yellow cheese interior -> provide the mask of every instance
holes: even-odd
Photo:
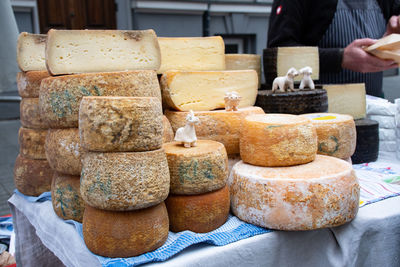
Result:
[[[278,47],[277,64],[277,72],[278,76],[285,76],[290,68],[293,67],[298,71],[302,68],[308,66],[312,68],[312,73],[311,77],[314,81],[319,79],[319,58],[318,47]],[[295,78],[296,81],[300,81],[302,79],[302,75],[300,75]]]

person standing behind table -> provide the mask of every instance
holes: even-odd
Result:
[[[392,33],[400,33],[400,24],[399,17],[394,15],[400,14],[400,1],[395,0],[274,0],[269,24],[268,39],[267,47],[292,46],[318,46],[320,61],[320,83],[325,84],[332,83],[336,84],[349,83],[365,83],[367,94],[383,97],[382,87],[383,71],[389,69],[398,67],[397,62],[390,60],[382,60],[367,53],[362,48],[374,44],[380,38]]]

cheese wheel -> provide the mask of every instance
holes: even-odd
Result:
[[[258,107],[248,107],[244,108],[241,108],[237,111],[227,111],[223,110],[207,111],[194,111],[195,116],[199,118],[200,124],[195,125],[196,134],[198,139],[203,140],[213,140],[224,144],[228,155],[235,154],[239,154],[239,142],[241,123],[247,115],[254,114],[264,114],[263,110]],[[190,112],[179,112],[167,110],[165,113],[171,124],[175,133],[178,128],[186,126],[186,117]]]
[[[204,233],[212,231],[224,224],[228,218],[230,205],[229,192],[228,186],[224,186],[222,189],[204,194],[187,196],[183,195],[170,195],[165,202],[167,207],[169,219],[170,231],[177,232],[188,230],[199,233]]]
[[[301,115],[310,119],[316,129],[318,138],[318,154],[326,155],[336,157],[342,159],[346,159],[352,156],[356,147],[356,130],[355,123],[352,116],[333,113],[314,113]]]
[[[236,91],[242,98],[238,107],[254,106],[257,97],[258,81],[256,70],[235,70],[213,71],[175,71],[171,70],[165,72],[162,76],[160,82],[164,103],[171,109],[182,111],[207,111],[225,107],[224,97],[227,92]]]
[[[80,176],[75,176],[54,172],[52,181],[51,190],[52,205],[55,212],[59,217],[66,220],[71,219],[82,223],[85,204],[80,195]]]
[[[179,142],[172,142],[164,144],[163,147],[166,153],[170,172],[170,192],[173,194],[180,194],[187,195],[200,194],[216,190],[225,186],[228,175],[228,159],[224,145],[218,142],[207,140],[198,140],[195,147],[186,148]]]
[[[35,159],[46,159],[45,148],[45,141],[47,133],[47,130],[32,129],[21,127],[18,134],[18,138],[20,150],[20,155],[26,158]]]
[[[163,143],[172,142],[174,139],[174,132],[172,128],[171,124],[168,119],[164,114],[162,119],[163,123]]]
[[[231,201],[231,207],[234,214],[242,220],[266,228],[282,230],[309,230],[321,228],[338,226],[352,220],[357,214],[359,203],[360,189],[356,175],[350,164],[342,160],[330,156],[318,155],[314,161],[306,164],[289,167],[261,167],[247,164],[242,161],[234,166],[228,181],[230,187]]]
[[[229,155],[228,160],[228,174],[230,174],[233,167],[237,162],[241,161],[241,159],[240,154],[232,154],[234,155]]]
[[[52,169],[58,172],[66,174],[75,175],[80,175],[82,168],[81,158],[84,151],[80,145],[80,141],[79,132],[78,128],[70,128],[68,129],[49,129],[46,138],[45,146],[46,156]]]
[[[156,249],[162,246],[167,239],[169,231],[167,210],[163,202],[158,205],[143,209],[132,211],[119,212],[117,211],[107,211],[94,208],[87,205],[84,212],[82,229],[84,241],[89,250],[98,255],[106,257],[133,257]]]
[[[33,196],[38,196],[44,192],[50,191],[51,187],[51,183],[53,172],[48,163],[47,160],[38,160],[25,158],[18,154],[14,167],[14,182],[17,189],[22,193],[26,195]]]
[[[310,120],[310,119],[294,115],[280,114],[260,114],[247,116],[242,125],[240,141],[240,154],[243,161],[250,164],[261,166],[288,166],[307,163],[315,159],[317,148],[317,136],[316,131]]]
[[[59,76],[43,79],[40,91],[40,108],[43,119],[50,128],[61,128],[78,127],[79,107],[82,97],[87,96],[120,96],[143,97],[157,97],[161,100],[161,94],[156,72],[151,70],[141,70],[139,71],[133,71],[83,74]]]
[[[170,178],[166,156],[162,148],[157,150],[142,152],[116,152],[112,153],[90,152],[84,154],[83,161],[83,168],[81,178],[81,195],[87,204],[100,209],[108,210],[123,211],[140,209],[149,207],[157,204],[163,201],[167,198],[169,191]]]
[[[47,125],[42,119],[40,115],[39,102],[39,98],[22,98],[21,102],[20,103],[20,121],[22,126],[27,128],[36,129],[48,129]]]
[[[21,72],[17,73],[17,83],[18,91],[20,96],[26,98],[38,98],[39,96],[40,86],[42,79],[49,77],[51,75],[46,71],[30,71],[26,72]]]
[[[163,139],[162,110],[161,103],[158,98],[150,97],[84,97],[81,102],[79,114],[79,129],[81,140],[81,144],[84,149],[91,151],[107,152],[128,151],[147,151],[161,148]]]

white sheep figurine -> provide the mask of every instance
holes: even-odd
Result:
[[[239,104],[242,97],[236,92],[234,91],[230,92],[226,92],[224,99],[225,103],[225,110],[228,111],[237,111],[238,109]]]
[[[277,91],[278,87],[280,92],[294,91],[294,78],[299,75],[299,74],[295,68],[290,68],[285,76],[276,77],[273,82],[272,88],[272,92],[273,92]]]
[[[188,148],[196,146],[197,137],[196,136],[195,129],[194,125],[199,123],[200,121],[194,114],[192,110],[191,109],[189,113],[186,117],[186,123],[184,127],[181,127],[177,129],[174,140],[180,142],[184,145],[184,147]]]
[[[312,72],[312,68],[308,66],[307,66],[303,68],[299,71],[303,76],[303,77],[300,84],[299,89],[303,89],[306,87],[310,88],[312,90],[316,89],[313,81],[311,78]]]

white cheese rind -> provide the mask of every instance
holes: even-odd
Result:
[[[153,30],[130,31],[112,30],[57,30],[51,29],[48,33],[48,37],[46,45],[46,64],[49,71],[52,75],[95,72],[105,72],[135,70],[158,70],[161,63],[161,56],[156,34]]]
[[[328,156],[318,155],[316,160],[307,164],[290,167],[281,167],[277,168],[259,167],[240,162],[235,165],[228,180],[230,187],[232,212],[242,220],[260,226],[272,229],[287,230],[309,230],[337,226],[352,220],[358,212],[360,194],[358,180],[350,164],[342,160]]]
[[[17,61],[19,68],[23,71],[46,71],[45,57],[45,53],[46,35],[42,34],[31,34],[26,32],[22,32],[18,37],[17,46]]]

